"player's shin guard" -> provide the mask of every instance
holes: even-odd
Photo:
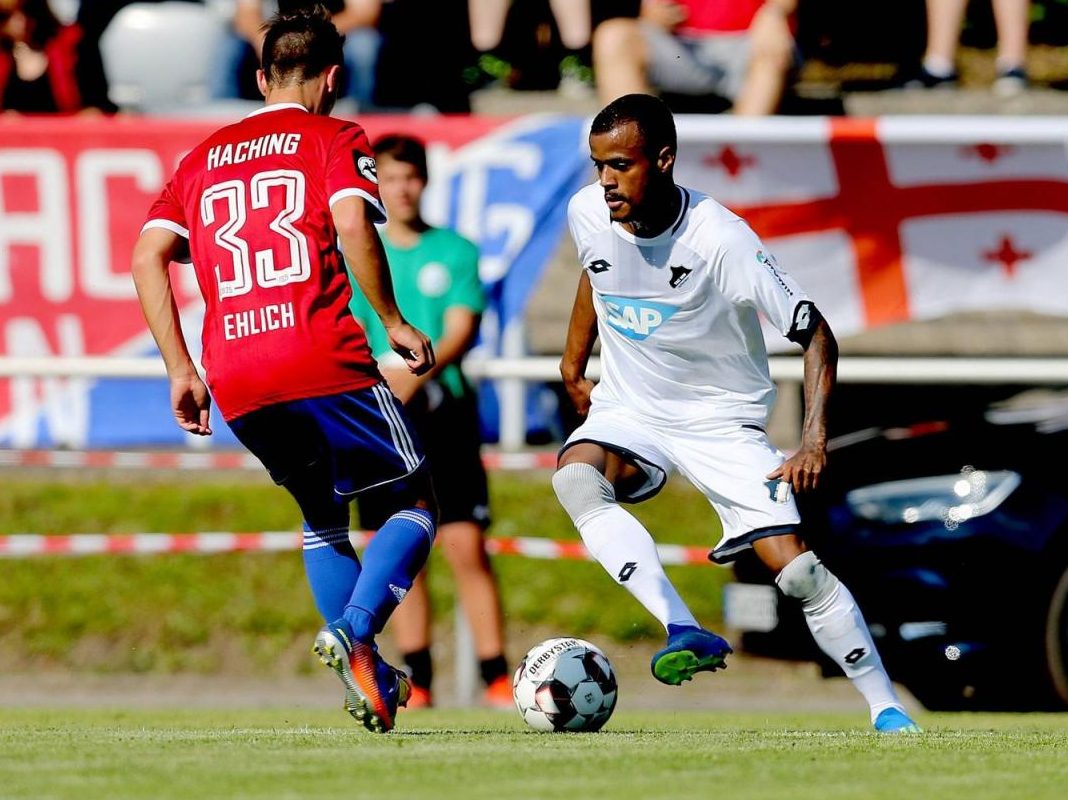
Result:
[[[587,549],[618,583],[624,587],[666,628],[670,625],[699,627],[696,620],[664,572],[653,539],[639,521],[617,504],[613,487],[594,466],[583,463],[573,463],[564,466],[554,474],[552,482],[560,503],[571,517]]]
[[[307,578],[319,613],[328,622],[341,617],[360,575],[360,562],[350,542],[348,526],[330,528],[323,530],[314,530],[305,522],[303,542],[303,559]]]
[[[375,534],[363,553],[363,568],[343,616],[349,622],[357,639],[369,643],[377,632],[381,631],[390,615],[409,590],[416,576],[425,564],[435,537],[436,524],[433,516],[424,509],[412,508],[398,512],[388,519]]]
[[[851,593],[819,560],[813,552],[805,552],[790,562],[775,579],[783,594],[800,600],[806,621],[818,646],[844,671],[869,704],[873,722],[881,711],[891,707],[901,708],[901,704],[886,673],[863,616]]]

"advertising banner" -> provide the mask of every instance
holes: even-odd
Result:
[[[130,254],[148,209],[183,154],[222,123],[128,119],[73,120],[40,118],[0,121],[0,356],[152,355],[156,352],[141,315],[129,272]],[[430,175],[425,214],[430,223],[453,227],[481,247],[480,272],[490,300],[482,333],[484,353],[494,354],[504,327],[522,315],[526,301],[565,229],[566,199],[580,185],[587,163],[581,151],[582,119],[546,115],[512,120],[384,116],[361,120],[372,139],[387,133],[411,133],[427,142]],[[180,444],[187,438],[170,420],[166,381],[18,377],[0,381],[0,445],[12,447],[105,447]],[[173,264],[172,277],[189,345],[197,356],[202,303],[191,268]],[[234,443],[225,425],[216,423],[213,444]]]
[[[840,337],[875,326],[969,310],[1010,309],[1068,315],[1068,291],[1063,290],[1068,253],[1068,153],[1065,120],[1052,118],[743,119],[726,117],[683,117],[678,120],[680,151],[675,173],[678,183],[706,192],[747,219],[787,270],[807,289]],[[154,355],[129,276],[129,257],[147,209],[183,154],[225,120],[18,118],[0,120],[0,357]],[[391,131],[416,134],[428,142],[431,179],[424,210],[429,221],[454,228],[480,245],[481,273],[491,301],[481,334],[484,354],[498,353],[501,332],[522,314],[565,230],[566,201],[578,187],[595,179],[585,142],[588,119],[541,115],[504,120],[473,117],[369,117],[361,120],[372,138]],[[18,377],[0,380],[0,446],[97,448],[182,444],[186,439],[170,420],[165,381]],[[197,346],[201,302],[191,270],[175,265],[172,274],[190,345]],[[223,425],[216,424],[216,444],[233,443]],[[773,350],[784,345],[780,337],[768,337]]]

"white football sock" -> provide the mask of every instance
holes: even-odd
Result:
[[[624,587],[667,629],[667,625],[698,626],[697,621],[663,570],[653,539],[638,520],[618,505],[613,505],[585,515],[577,522],[577,528],[588,550],[617,582]]]
[[[553,483],[562,504],[571,516],[587,549],[616,581],[631,593],[666,629],[668,625],[700,626],[663,570],[653,539],[639,521],[616,503],[612,486],[594,466],[576,463],[564,467],[554,475]]]
[[[848,588],[823,566],[812,552],[806,552],[789,563],[775,580],[785,594],[800,599],[806,621],[818,646],[840,667],[869,704],[873,723],[881,711],[893,707],[904,710],[887,674],[862,614]]]

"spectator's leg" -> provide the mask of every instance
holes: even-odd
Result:
[[[653,93],[647,78],[648,50],[641,25],[636,19],[619,17],[607,20],[597,27],[592,36],[594,69],[598,94],[601,101],[607,103],[623,95],[633,93]]]
[[[413,652],[430,647],[431,640],[431,606],[425,569],[417,577],[408,593],[390,618],[390,627],[396,647],[403,653]]]
[[[581,50],[589,44],[591,33],[591,12],[589,0],[550,0],[550,6],[558,28],[562,44],[566,49],[574,51]]]
[[[733,113],[737,115],[753,116],[774,114],[779,107],[789,74],[794,64],[795,45],[786,16],[774,9],[765,6],[755,17],[749,32],[750,55],[743,84],[734,102]]]
[[[373,105],[376,63],[381,42],[381,35],[377,29],[369,27],[352,29],[347,33],[344,48],[345,67],[348,74],[348,96],[356,101],[360,109],[365,109]]]
[[[439,532],[441,546],[453,572],[458,592],[474,637],[477,656],[481,662],[499,657],[503,654],[503,619],[497,586],[484,545],[482,530],[475,522],[454,522],[442,525]]]
[[[492,51],[500,45],[510,5],[510,0],[468,0],[471,42],[477,51],[484,52]]]
[[[232,99],[241,97],[239,71],[249,44],[232,30],[228,28],[220,43],[219,49],[215,53],[214,65],[210,71],[210,78],[207,88],[211,99]]]
[[[922,66],[930,74],[936,77],[945,78],[955,73],[954,64],[964,17],[968,0],[927,0],[926,7],[928,28],[926,48]]]
[[[1028,42],[1030,0],[992,0],[993,9],[997,33],[997,65],[1000,72],[1015,68],[1023,68],[1026,61]]]
[[[468,0],[470,39],[475,52],[475,63],[464,70],[463,79],[469,90],[473,91],[498,83],[505,85],[511,85],[516,76],[511,63],[502,55],[501,46],[510,6],[512,0]]]
[[[407,595],[390,618],[389,626],[395,645],[402,655],[412,674],[413,683],[425,690],[430,690],[432,671],[428,658],[431,641],[432,612],[425,568],[415,580]],[[414,668],[417,661],[427,661],[419,670]]]
[[[594,81],[591,60],[591,10],[589,0],[550,0],[551,9],[556,22],[564,52],[559,64],[560,80],[559,88],[561,92],[582,96],[592,94],[594,90]]]

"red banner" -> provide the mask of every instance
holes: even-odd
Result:
[[[75,356],[140,352],[148,341],[129,272],[130,255],[147,210],[185,153],[221,123],[131,118],[0,118],[0,356]],[[372,138],[391,131],[419,135],[434,148],[452,150],[490,133],[506,120],[464,117],[380,116],[361,121]],[[59,382],[25,382],[12,389],[10,381],[0,380],[0,427],[17,399],[23,407],[72,402],[54,394]],[[180,307],[199,302],[199,294],[191,270],[175,270],[175,290]],[[15,399],[14,393],[33,395]]]

